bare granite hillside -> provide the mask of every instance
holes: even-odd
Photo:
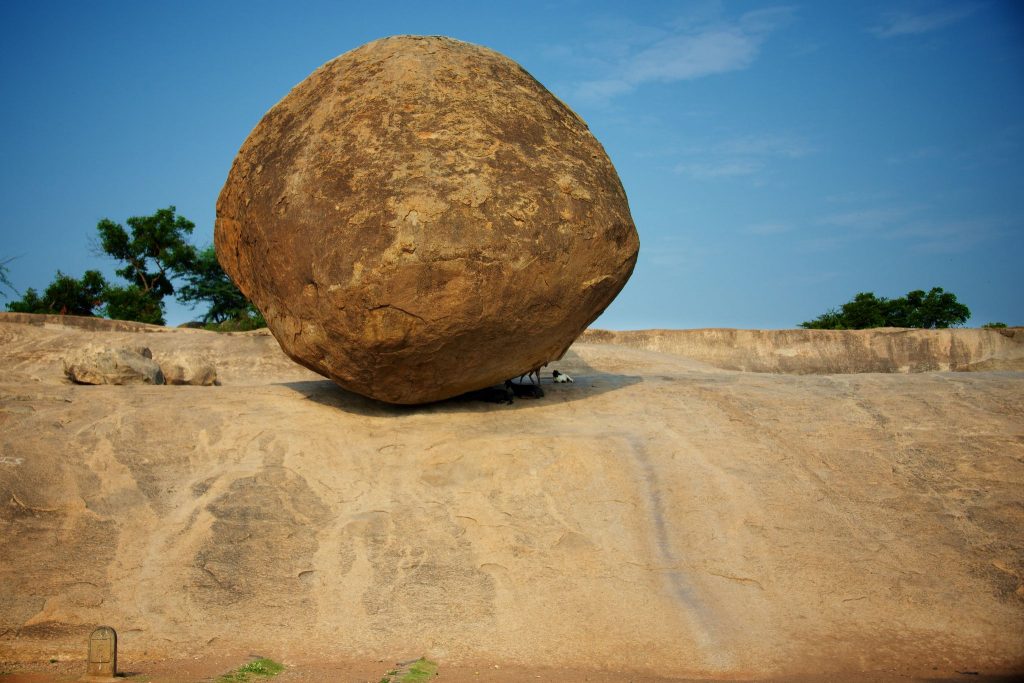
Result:
[[[948,329],[932,330],[885,328],[843,331],[794,329],[788,330],[754,330],[720,329],[614,331],[588,329],[578,341],[589,343],[604,343],[667,353],[703,361],[719,368],[739,371],[796,374],[831,374],[954,371],[1024,370],[1024,327],[1000,329]]]
[[[454,400],[418,407],[392,407],[350,394],[287,359],[270,336],[0,314],[0,661],[77,656],[94,625],[117,627],[123,651],[138,657],[215,657],[230,651],[368,661],[425,655],[450,666],[527,666],[717,679],[882,672],[921,677],[1024,672],[1024,375],[1021,371],[1021,330],[824,333],[709,330],[588,334],[545,371],[545,398],[504,405]],[[79,386],[63,377],[62,357],[87,346],[149,346],[155,359],[169,352],[200,354],[216,363],[221,386]],[[550,384],[554,367],[575,377],[575,384]]]

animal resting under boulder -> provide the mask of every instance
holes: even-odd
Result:
[[[624,285],[636,264],[639,242],[622,186],[608,157],[583,121],[517,64],[490,49],[442,37],[399,36],[374,41],[328,62],[302,82],[264,116],[240,149],[218,201],[215,240],[220,264],[264,315],[273,334],[289,357],[352,391],[391,403],[412,404],[438,400],[499,383],[560,358],[575,338],[608,306]]]

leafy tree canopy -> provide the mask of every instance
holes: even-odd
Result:
[[[105,299],[104,314],[111,319],[135,321],[157,325],[165,325],[163,303],[158,299],[135,284],[124,286],[111,285],[107,287],[104,293]]]
[[[90,316],[94,316],[103,303],[107,284],[100,271],[88,270],[80,280],[58,271],[52,283],[47,287],[42,296],[33,288],[27,289],[22,299],[7,303],[8,310],[15,312]]]
[[[9,258],[3,261],[0,261],[0,296],[7,298],[7,294],[4,290],[6,289],[11,291],[12,293],[17,294],[17,291],[9,280],[9,272],[7,266],[7,264],[13,259]]]
[[[194,267],[197,255],[195,247],[187,242],[187,238],[194,229],[194,224],[183,216],[176,216],[174,205],[148,216],[136,216],[126,219],[130,232],[122,225],[105,218],[97,224],[101,250],[124,265],[115,272],[129,282],[128,287],[115,287],[111,289],[107,313],[112,317],[163,325],[163,297],[174,294],[172,279],[188,273]]]
[[[186,283],[178,289],[177,299],[183,303],[197,304],[205,302],[209,306],[203,318],[203,323],[221,325],[229,322],[234,329],[252,329],[265,326],[262,316],[228,277],[218,262],[214,247],[210,246],[198,252],[189,271],[182,276]]]
[[[811,329],[861,329],[881,327],[928,328],[944,328],[964,324],[970,316],[970,311],[966,305],[958,302],[954,294],[936,286],[926,293],[922,290],[911,291],[906,296],[893,299],[877,297],[871,292],[858,293],[853,300],[842,305],[840,309],[831,309],[813,320],[800,323],[800,327]]]
[[[99,242],[97,251],[114,258],[122,265],[115,272],[128,282],[123,285],[108,283],[98,271],[89,270],[80,280],[59,272],[42,295],[30,287],[21,299],[7,303],[8,311],[81,315],[88,316],[102,314],[115,319],[130,320],[153,324],[164,324],[164,298],[170,295],[187,304],[207,303],[209,308],[202,318],[207,327],[225,330],[246,330],[267,326],[263,317],[235,286],[220,267],[213,246],[200,251],[187,241],[194,229],[194,223],[177,214],[174,205],[150,215],[130,217],[126,222],[128,228],[105,218],[97,223]],[[0,296],[4,287],[17,294],[8,279],[7,260],[0,262]],[[175,289],[175,281],[184,280],[185,284]]]

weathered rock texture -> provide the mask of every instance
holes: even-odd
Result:
[[[826,330],[763,330],[717,329],[614,331],[590,329],[580,337],[580,341],[611,344],[677,355],[702,361],[722,369],[758,372],[796,374],[831,374],[950,371],[1024,370],[1024,327],[1002,329],[948,329],[932,330],[889,328],[838,331]]]
[[[150,350],[145,347],[98,348],[88,347],[71,352],[65,360],[64,369],[66,376],[74,382],[80,384],[99,385],[110,384],[114,385],[141,384],[161,385],[166,382],[160,367],[152,358]]]
[[[178,385],[210,386],[217,384],[217,371],[213,362],[206,356],[178,351],[173,351],[165,354],[161,354],[156,358],[167,384]]]
[[[834,674],[866,672],[863,681],[966,680],[955,671],[1024,673],[1024,376],[1019,372],[811,375],[750,373],[719,369],[680,356],[608,344],[576,343],[558,366],[577,380],[570,386],[545,382],[546,398],[507,406],[452,401],[414,408],[388,406],[351,394],[287,359],[269,335],[152,328],[91,321],[88,326],[30,325],[0,316],[0,660],[83,659],[83,645],[95,624],[115,624],[131,658],[203,658],[256,651],[279,660],[345,658],[386,662],[426,654],[446,667],[458,663],[503,673],[518,665],[586,668],[684,678],[756,679],[804,673],[804,681],[846,680]],[[131,346],[133,338],[154,350],[183,349],[216,357],[223,387],[77,386],[62,378],[60,357],[83,345]],[[490,681],[538,681],[512,673]],[[338,672],[301,680],[339,680]],[[627,673],[602,680],[638,680]]]
[[[261,310],[284,351],[296,361],[361,394],[394,403],[428,402],[493,384],[561,356],[580,332],[603,311],[624,285],[635,264],[639,243],[623,190],[610,161],[583,121],[514,62],[489,49],[441,37],[401,36],[374,41],[323,65],[266,114],[243,145],[217,203],[216,248],[222,266]]]

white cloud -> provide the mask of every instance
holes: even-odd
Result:
[[[964,5],[957,7],[953,7],[927,12],[917,13],[899,12],[887,13],[883,16],[879,25],[873,27],[869,30],[881,39],[890,38],[900,36],[921,34],[941,29],[962,20],[971,15],[979,8],[975,5]]]
[[[754,156],[766,156],[792,158],[801,158],[818,150],[805,140],[796,138],[778,135],[747,135],[726,140],[717,146],[718,150],[724,154]]]
[[[885,207],[883,208],[871,208],[833,214],[823,217],[821,221],[825,225],[861,231],[872,231],[891,227],[916,210],[915,207]]]
[[[763,168],[763,163],[755,160],[741,159],[737,160],[724,160],[704,162],[686,162],[677,164],[674,168],[675,173],[684,174],[696,179],[711,179],[727,177],[746,176],[754,174]]]
[[[795,17],[796,8],[792,6],[780,6],[750,11],[740,17],[739,24],[746,32],[754,34],[766,34],[791,23]]]
[[[603,77],[578,83],[574,96],[585,101],[601,103],[645,84],[655,82],[668,83],[699,78],[747,68],[752,64],[768,35],[791,21],[795,11],[789,7],[777,7],[749,12],[732,21],[714,20],[690,20],[676,22],[671,31],[630,26],[620,28],[621,35],[616,39],[590,43],[583,51],[593,53],[600,47],[600,54],[610,58]]]
[[[740,234],[759,236],[769,236],[782,234],[790,232],[794,229],[792,225],[784,223],[772,222],[765,222],[745,226],[739,230]]]
[[[816,234],[801,242],[801,247],[810,251],[826,251],[838,249],[861,240],[902,243],[904,248],[920,253],[962,253],[979,245],[1020,230],[1020,220],[1003,217],[981,216],[966,218],[947,218],[937,207],[925,205],[867,207],[859,210],[827,215],[815,221],[819,228],[832,228],[825,232]]]
[[[605,101],[617,95],[626,93],[633,89],[633,85],[623,80],[615,79],[607,79],[609,80],[593,81],[584,82],[577,87],[576,94],[580,99],[591,101]]]
[[[751,36],[736,29],[708,30],[700,34],[672,36],[653,45],[632,56],[621,68],[625,81],[635,85],[651,81],[668,82],[691,79],[746,68],[753,60],[759,45]]]
[[[698,243],[694,241],[692,235],[697,231],[690,228],[685,228],[688,234],[682,235],[666,235],[656,239],[650,244],[641,249],[640,258],[654,266],[678,268],[682,267],[691,268],[697,268],[722,252],[721,247]],[[685,230],[680,226],[679,230]]]
[[[876,203],[888,201],[892,199],[892,195],[887,192],[876,192],[849,191],[835,194],[824,197],[825,201],[832,204],[853,204]]]
[[[805,140],[800,138],[773,134],[751,134],[726,139],[700,148],[693,148],[685,151],[686,160],[676,164],[673,170],[678,173],[702,180],[750,176],[758,174],[766,168],[771,161],[781,159],[793,159],[803,157],[817,150]]]
[[[890,239],[906,240],[912,242],[914,250],[929,253],[960,253],[971,249],[980,244],[1020,229],[1019,222],[1003,220],[987,217],[967,219],[934,220],[930,221],[919,220],[905,224],[888,233],[886,237]]]
[[[899,165],[924,160],[934,159],[942,156],[942,149],[936,146],[926,146],[913,149],[905,153],[889,155],[884,161],[890,165]]]

